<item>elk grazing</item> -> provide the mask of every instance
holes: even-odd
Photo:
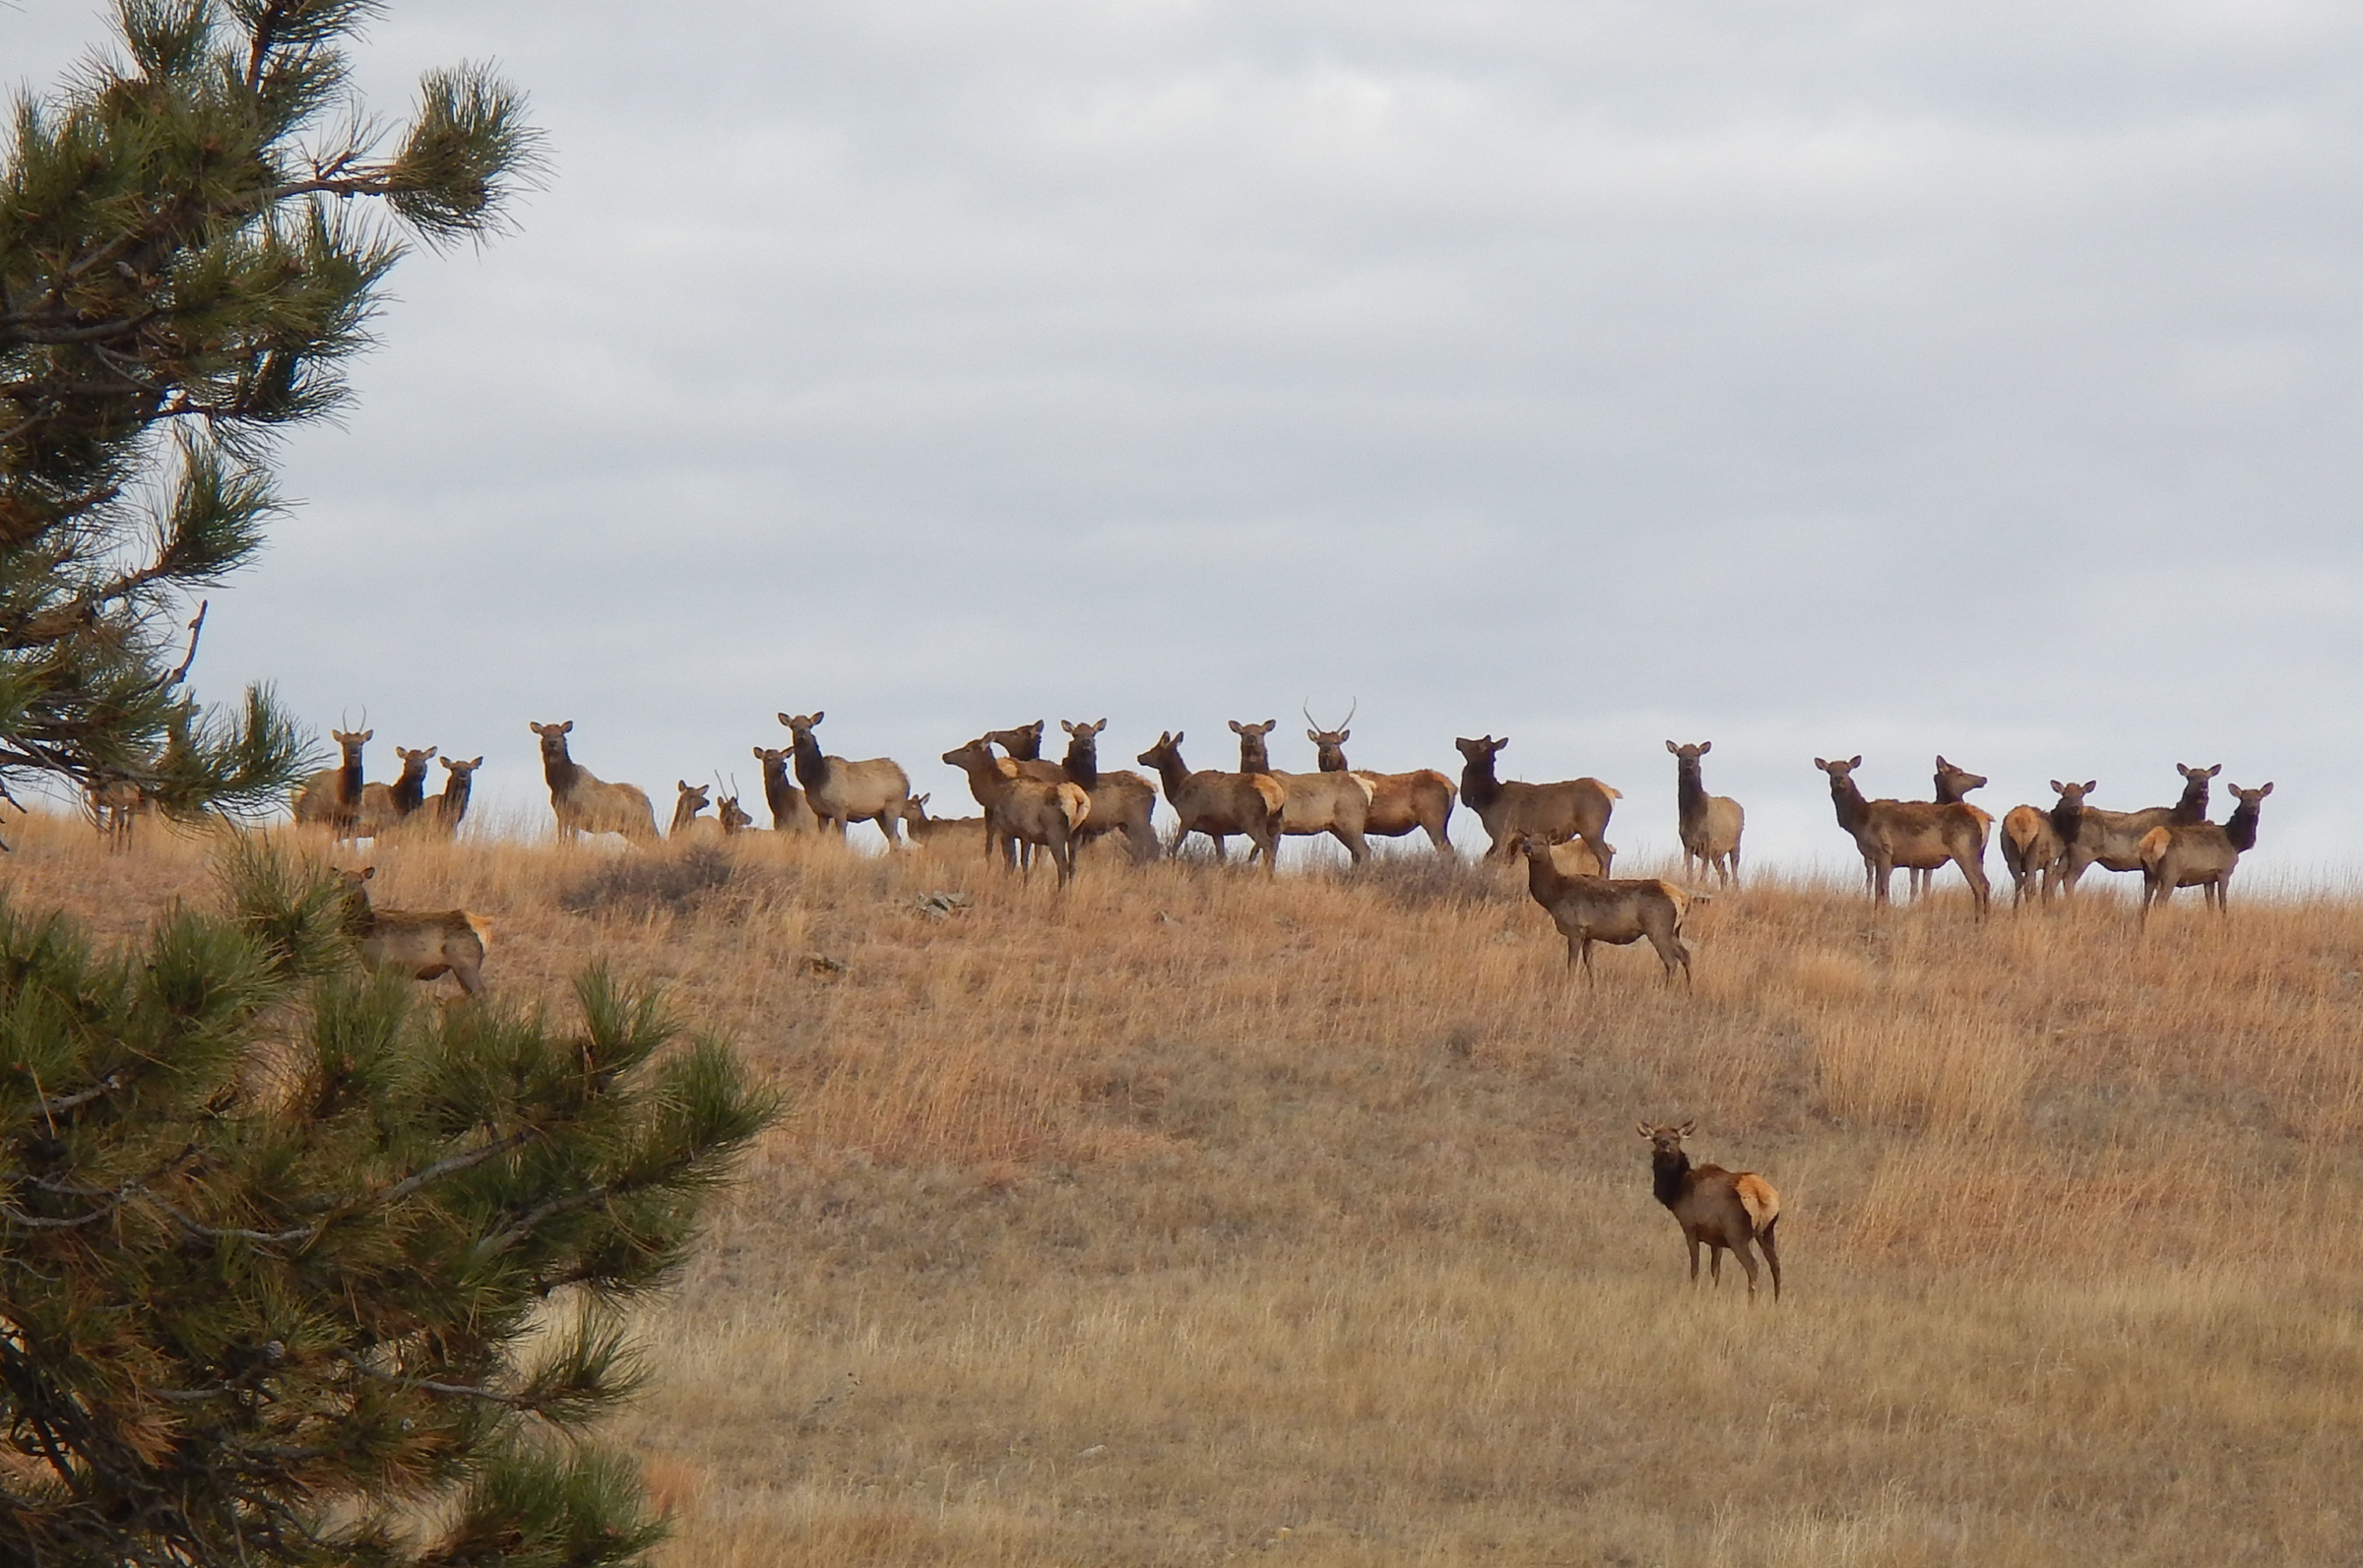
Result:
[[[338,767],[320,770],[310,775],[292,801],[291,810],[296,824],[328,827],[344,838],[357,821],[364,786],[362,748],[373,736],[373,730],[348,732],[332,729],[331,734],[342,750]]]
[[[635,842],[654,842],[658,837],[653,807],[646,793],[633,784],[603,782],[571,759],[567,739],[573,721],[546,724],[529,721],[529,727],[539,736],[545,776],[560,836],[570,840],[585,834],[615,833]]]
[[[1950,763],[1940,754],[1935,758],[1934,804],[1945,805],[1964,803],[1968,791],[1985,786],[1991,781],[1985,776],[1977,775]],[[1927,893],[1933,881],[1935,868],[1911,867],[1907,869],[1907,884],[1912,898],[1915,902]],[[1980,857],[1982,865],[1983,845],[1981,841]]]
[[[1591,778],[1543,784],[1498,781],[1496,758],[1510,740],[1487,736],[1475,739],[1457,738],[1455,744],[1464,757],[1460,801],[1478,815],[1493,844],[1486,858],[1507,861],[1526,838],[1539,836],[1554,844],[1581,837],[1604,866],[1613,863],[1614,851],[1603,837],[1619,791]]]
[[[1156,859],[1161,851],[1153,824],[1157,790],[1149,781],[1127,770],[1103,773],[1097,765],[1096,742],[1109,721],[1060,722],[1069,739],[1062,765],[1067,779],[1088,790],[1092,807],[1080,833],[1084,843],[1112,832],[1122,832],[1131,861],[1137,865]]]
[[[775,832],[811,832],[818,825],[803,793],[791,780],[791,749],[757,747],[750,748],[763,769],[763,789]]]
[[[1276,870],[1276,849],[1287,797],[1282,786],[1268,775],[1188,770],[1180,752],[1182,732],[1161,733],[1158,741],[1135,760],[1157,771],[1169,802],[1181,821],[1170,851],[1178,855],[1190,833],[1204,833],[1213,843],[1217,858],[1223,859],[1227,836],[1244,834],[1263,853],[1267,872]]]
[[[1055,783],[1024,777],[1015,771],[1016,765],[994,755],[989,742],[981,737],[942,755],[942,762],[962,769],[984,812],[988,853],[1014,869],[1018,866],[1017,847],[1021,842],[1047,848],[1057,869],[1057,885],[1064,887],[1072,878],[1074,831],[1088,818],[1090,795],[1082,786],[1061,779]]]
[[[357,818],[350,836],[353,838],[376,838],[399,827],[420,809],[424,800],[424,787],[428,761],[436,756],[437,748],[429,747],[417,750],[395,746],[402,767],[393,784],[374,783],[363,785]]]
[[[422,819],[441,837],[454,837],[465,819],[471,802],[473,774],[482,765],[484,758],[480,755],[472,760],[460,761],[446,757],[438,760],[448,772],[444,788],[435,798],[431,813]]]
[[[1688,981],[1693,950],[1681,931],[1691,903],[1700,898],[1660,879],[1611,879],[1598,875],[1567,873],[1562,865],[1571,847],[1555,846],[1538,836],[1526,836],[1520,844],[1528,862],[1530,894],[1566,939],[1570,971],[1580,965],[1587,981],[1594,977],[1590,948],[1595,941],[1623,946],[1647,937],[1663,965],[1666,983],[1671,984],[1678,970]]]
[[[2053,894],[2065,844],[2052,819],[2052,813],[2023,803],[2011,809],[2002,820],[2000,837],[2003,859],[2014,885],[2013,908],[2023,904],[2031,889],[2037,892],[2041,902],[2048,903]]]
[[[1744,821],[1744,811],[1735,799],[1707,794],[1703,784],[1701,759],[1711,748],[1711,741],[1681,745],[1668,739],[1665,746],[1677,759],[1678,833],[1683,848],[1685,876],[1702,875],[1710,866],[1723,884],[1737,877]]]
[[[2272,783],[2251,789],[2228,785],[2239,803],[2224,824],[2178,824],[2154,828],[2140,840],[2139,850],[2144,879],[2142,917],[2144,924],[2152,906],[2162,906],[2177,888],[2199,887],[2219,913],[2227,912],[2228,884],[2242,854],[2255,847],[2262,800],[2273,790]]]
[[[684,781],[676,781],[676,808],[667,832],[668,840],[677,840],[696,835],[701,827],[709,837],[721,831],[719,821],[701,816],[709,804],[710,785],[691,786]]]
[[[1283,774],[1270,769],[1266,739],[1277,720],[1258,724],[1230,721],[1230,727],[1241,739],[1242,774],[1265,776],[1280,784],[1284,792],[1282,836],[1333,836],[1345,847],[1353,864],[1361,864],[1370,855],[1364,832],[1374,790],[1370,782],[1350,773]]]
[[[899,823],[909,795],[909,780],[899,764],[883,758],[855,762],[822,753],[812,732],[826,713],[817,710],[809,716],[777,715],[779,722],[791,729],[794,771],[821,830],[833,830],[841,841],[852,823],[873,821],[891,846],[899,844]]]
[[[902,820],[904,830],[914,844],[926,847],[941,841],[948,842],[961,837],[982,841],[985,836],[985,819],[981,817],[948,819],[930,818],[926,814],[926,804],[931,796],[931,792],[913,796],[907,801]]]
[[[1691,1283],[1698,1278],[1698,1250],[1702,1243],[1711,1250],[1710,1279],[1719,1287],[1721,1256],[1727,1248],[1736,1255],[1748,1277],[1751,1303],[1756,1298],[1757,1269],[1751,1252],[1751,1241],[1760,1246],[1771,1279],[1773,1299],[1780,1298],[1781,1277],[1774,1232],[1781,1209],[1776,1191],[1757,1173],[1729,1171],[1714,1165],[1692,1166],[1681,1144],[1694,1129],[1694,1121],[1676,1126],[1636,1124],[1641,1135],[1652,1143],[1653,1194],[1678,1220],[1689,1251]]]
[[[345,931],[356,941],[362,961],[371,968],[394,970],[429,981],[449,972],[470,996],[481,995],[485,989],[481,972],[491,933],[488,920],[462,909],[431,912],[373,909],[365,887],[375,867],[340,873],[346,884]]]
[[[1403,837],[1415,831],[1425,831],[1437,852],[1447,855],[1454,853],[1446,830],[1459,790],[1447,777],[1432,769],[1395,774],[1358,772],[1349,766],[1342,746],[1350,737],[1352,711],[1336,729],[1323,729],[1307,710],[1308,736],[1316,746],[1316,769],[1323,774],[1351,774],[1371,786],[1372,793],[1364,828],[1365,835],[1392,838]]]
[[[1850,775],[1862,762],[1860,755],[1844,761],[1814,760],[1817,767],[1828,775],[1839,827],[1856,841],[1876,904],[1887,905],[1892,871],[1899,865],[1938,868],[1948,862],[1958,865],[1969,884],[1981,918],[1990,905],[1990,888],[1982,863],[1990,818],[1980,809],[1965,802],[1947,803],[1866,800]]]
[[[2065,847],[2060,873],[2063,896],[2072,899],[2084,873],[2094,865],[2119,873],[2143,870],[2139,847],[2142,838],[2159,827],[2197,825],[2205,821],[2211,780],[2220,772],[2221,764],[2201,768],[2177,764],[2186,784],[2175,806],[2145,808],[2131,812],[2114,812],[2088,806],[2084,799],[2098,784],[2090,780],[2080,785],[2052,784],[2062,796],[2051,817]]]

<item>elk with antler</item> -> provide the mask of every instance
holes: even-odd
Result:
[[[1365,835],[1397,839],[1424,830],[1437,852],[1447,855],[1454,853],[1448,838],[1448,822],[1459,791],[1447,777],[1432,769],[1386,775],[1351,769],[1342,748],[1351,735],[1350,725],[1358,705],[1358,699],[1338,727],[1324,729],[1304,706],[1309,737],[1316,747],[1316,769],[1323,774],[1351,775],[1372,788],[1364,828]]]
[[[331,729],[331,735],[342,751],[339,766],[310,774],[291,803],[291,813],[296,824],[328,827],[340,837],[347,837],[357,821],[364,787],[362,748],[373,736],[372,728],[351,732]]]

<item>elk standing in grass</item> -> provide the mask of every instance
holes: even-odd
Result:
[[[1109,722],[1105,718],[1097,721],[1060,721],[1069,739],[1062,765],[1067,779],[1089,791],[1090,813],[1081,830],[1081,840],[1086,843],[1105,834],[1121,831],[1132,862],[1137,866],[1156,859],[1162,851],[1153,825],[1157,789],[1149,781],[1130,771],[1101,772],[1097,763],[1096,740]]]
[[[2141,917],[2145,922],[2152,906],[2163,906],[2174,889],[2199,886],[2219,913],[2227,912],[2228,884],[2242,854],[2255,846],[2262,800],[2273,790],[2272,783],[2251,789],[2228,785],[2239,803],[2224,824],[2178,824],[2153,828],[2140,842],[2139,852],[2144,878]]]
[[[363,786],[357,818],[350,837],[375,838],[397,829],[415,815],[423,805],[428,761],[436,756],[437,748],[413,749],[396,746],[395,750],[402,763],[397,778],[392,784],[370,783]]]
[[[658,837],[653,807],[646,793],[633,784],[603,782],[571,759],[567,737],[573,726],[572,721],[546,724],[529,721],[529,727],[539,736],[545,776],[560,836],[571,840],[583,834],[615,833],[635,842],[654,842]]]
[[[1899,865],[1935,868],[1949,862],[1959,866],[1971,889],[1978,914],[1982,917],[1990,905],[1990,885],[1981,864],[1990,819],[1982,810],[1965,802],[1947,803],[1866,800],[1850,775],[1862,762],[1860,755],[1846,761],[1814,760],[1817,767],[1828,775],[1839,827],[1853,837],[1863,857],[1870,887],[1877,905],[1887,905],[1892,871]]]
[[[1056,865],[1058,886],[1064,887],[1072,879],[1074,832],[1088,817],[1090,796],[1083,787],[1063,779],[1054,783],[1018,775],[1013,764],[994,755],[990,743],[981,737],[942,755],[942,762],[962,769],[984,812],[988,853],[1014,869],[1020,864],[1016,847],[1021,843],[1046,847]]]
[[[1269,778],[1281,785],[1284,792],[1282,836],[1333,836],[1345,847],[1353,864],[1361,864],[1370,855],[1364,832],[1374,787],[1361,777],[1350,773],[1286,774],[1270,768],[1266,738],[1277,721],[1246,724],[1231,720],[1230,726],[1241,739],[1242,773]]]
[[[431,811],[423,819],[437,836],[454,837],[467,815],[471,801],[473,774],[481,766],[484,758],[480,755],[472,760],[460,761],[446,757],[439,760],[448,773],[444,788],[435,798]]]
[[[1676,1126],[1636,1124],[1641,1135],[1652,1143],[1653,1194],[1678,1220],[1689,1251],[1691,1282],[1694,1285],[1698,1275],[1698,1250],[1702,1243],[1710,1249],[1712,1283],[1719,1286],[1721,1257],[1726,1248],[1735,1253],[1747,1275],[1752,1304],[1756,1294],[1757,1269],[1751,1251],[1751,1241],[1760,1246],[1771,1279],[1773,1299],[1780,1298],[1781,1277],[1774,1232],[1781,1209],[1776,1191],[1757,1173],[1729,1171],[1714,1165],[1692,1166],[1681,1144],[1694,1129],[1694,1121]]]
[[[1661,961],[1666,983],[1671,984],[1677,972],[1688,981],[1693,950],[1681,931],[1691,903],[1704,896],[1688,894],[1674,884],[1657,879],[1611,879],[1598,875],[1570,874],[1562,868],[1561,858],[1571,847],[1555,846],[1537,835],[1520,840],[1528,863],[1530,896],[1549,913],[1567,943],[1569,970],[1580,966],[1587,980],[1594,978],[1590,949],[1594,942],[1625,946],[1646,937]]]
[[[2036,891],[2041,902],[2047,905],[2053,894],[2065,844],[2052,819],[2052,813],[2023,803],[2011,809],[2002,820],[2000,836],[2002,856],[2014,885],[2013,908],[2022,905],[2031,890]]]
[[[1487,858],[1507,861],[1526,838],[1539,836],[1554,844],[1581,837],[1604,866],[1612,864],[1614,851],[1604,835],[1618,791],[1591,778],[1541,784],[1498,780],[1496,758],[1510,740],[1486,736],[1475,739],[1457,738],[1455,744],[1465,758],[1460,794],[1461,802],[1478,815],[1492,842]]]
[[[490,922],[462,909],[432,912],[373,909],[365,887],[375,868],[340,872],[346,884],[345,929],[357,943],[362,961],[372,968],[391,969],[429,981],[449,972],[471,997],[485,990],[481,971],[490,938]]]
[[[1276,870],[1276,849],[1287,794],[1269,775],[1188,770],[1181,755],[1182,732],[1162,733],[1157,743],[1137,757],[1137,762],[1158,772],[1168,802],[1181,820],[1170,850],[1178,855],[1190,833],[1204,833],[1213,843],[1218,860],[1223,858],[1228,835],[1245,835],[1263,853],[1266,871]]]
[[[1316,767],[1322,774],[1350,774],[1371,786],[1372,793],[1364,827],[1365,835],[1391,838],[1404,837],[1415,831],[1425,831],[1438,854],[1453,854],[1447,832],[1449,819],[1459,791],[1449,779],[1433,769],[1394,774],[1362,773],[1350,768],[1342,746],[1350,737],[1352,711],[1336,729],[1322,729],[1307,711],[1308,736],[1316,746]]]
[[[1729,884],[1738,874],[1745,812],[1735,799],[1707,794],[1703,784],[1701,759],[1711,748],[1711,741],[1681,745],[1669,739],[1665,746],[1678,760],[1678,834],[1683,847],[1685,876],[1701,875],[1711,866],[1721,883]]]
[[[772,830],[776,832],[804,832],[813,830],[817,824],[803,793],[792,781],[790,773],[791,750],[783,748],[766,748],[757,746],[750,749],[762,767],[764,794],[772,819]]]
[[[87,793],[90,815],[110,853],[124,852],[131,848],[136,818],[149,809],[149,801],[141,786],[129,780],[117,779],[90,785]]]
[[[880,758],[855,762],[822,753],[812,732],[826,713],[818,710],[808,716],[777,715],[778,721],[792,731],[794,770],[819,826],[843,840],[851,823],[873,821],[891,846],[899,844],[899,823],[909,796],[909,781],[902,768],[889,759]]]
[[[357,820],[364,786],[362,748],[373,736],[373,730],[347,732],[332,729],[331,734],[342,750],[338,767],[320,770],[310,775],[290,805],[296,824],[328,827],[340,837],[347,837]]]
[[[1967,792],[1989,784],[1989,779],[1960,768],[1938,754],[1935,760],[1934,804],[1949,805],[1966,803]],[[1930,890],[1937,867],[1907,866],[1907,883],[1911,898],[1916,902]],[[1989,828],[1991,819],[1981,808],[1972,807]],[[1986,841],[1981,837],[1979,854],[1981,866]]]
[[[932,818],[926,815],[926,804],[932,797],[930,792],[913,796],[907,801],[902,820],[903,828],[913,843],[924,847],[942,842],[947,844],[963,838],[978,842],[985,839],[985,819],[981,817],[946,819]]]
[[[2094,865],[2116,872],[2141,871],[2140,841],[2156,828],[2202,824],[2206,818],[2210,781],[2220,772],[2221,764],[2202,768],[2177,764],[2186,784],[2175,806],[2119,812],[2090,807],[2084,799],[2097,785],[2097,782],[2053,785],[2063,796],[2051,815],[2065,847],[2061,862],[2061,889],[2071,901],[2084,873]]]

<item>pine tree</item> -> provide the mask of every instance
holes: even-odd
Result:
[[[514,190],[539,167],[519,94],[478,67],[428,73],[408,127],[383,133],[351,91],[343,48],[379,0],[117,0],[115,52],[96,55],[47,99],[20,101],[0,174],[0,791],[33,774],[92,787],[130,784],[169,813],[255,812],[277,804],[307,760],[304,737],[258,688],[233,713],[200,708],[184,687],[203,614],[184,626],[190,598],[252,559],[281,505],[267,460],[285,428],[333,415],[345,400],[344,364],[365,345],[379,287],[412,237],[442,245],[495,232]]]
[[[230,917],[174,912],[137,953],[101,958],[63,920],[0,907],[0,1562],[67,1568],[120,1564],[575,1565],[635,1561],[657,1537],[629,1465],[581,1443],[583,1428],[634,1387],[638,1366],[619,1309],[676,1275],[704,1198],[773,1111],[717,1042],[677,1041],[659,1000],[589,971],[575,986],[580,1026],[479,1002],[422,1004],[414,981],[356,972],[335,879],[253,848],[233,851]]]

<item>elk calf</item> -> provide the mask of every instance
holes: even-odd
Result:
[[[1681,930],[1693,896],[1660,879],[1611,879],[1596,875],[1566,874],[1558,863],[1559,848],[1538,835],[1520,841],[1528,861],[1530,896],[1548,912],[1567,942],[1569,970],[1580,964],[1587,980],[1594,978],[1590,949],[1594,941],[1626,946],[1646,936],[1664,967],[1665,982],[1671,985],[1677,971],[1689,981],[1693,951]]]
[[[2255,846],[2262,800],[2273,790],[2272,783],[2251,789],[2229,785],[2239,803],[2225,823],[2177,824],[2153,829],[2141,839],[2139,848],[2144,879],[2142,917],[2144,923],[2153,905],[2161,907],[2176,888],[2199,886],[2218,912],[2226,912],[2227,886],[2241,855]]]
[[[926,815],[926,804],[932,796],[930,792],[913,796],[907,801],[902,818],[903,829],[913,843],[924,847],[964,837],[990,844],[985,835],[985,819],[981,817],[946,819],[932,818]]]
[[[714,836],[722,831],[717,820],[701,816],[709,804],[710,785],[691,786],[684,781],[676,781],[676,809],[668,828],[668,840],[678,840],[693,836]]]
[[[1729,884],[1738,874],[1745,812],[1735,799],[1707,794],[1703,784],[1701,759],[1711,748],[1711,742],[1680,744],[1668,739],[1665,746],[1678,760],[1678,834],[1683,847],[1685,876],[1700,875],[1711,866],[1721,883]]]
[[[1636,1124],[1641,1135],[1652,1143],[1653,1194],[1678,1220],[1689,1251],[1691,1282],[1694,1285],[1698,1275],[1698,1249],[1702,1243],[1710,1249],[1712,1283],[1719,1286],[1721,1255],[1727,1248],[1735,1253],[1748,1276],[1751,1303],[1756,1295],[1757,1270],[1750,1249],[1751,1241],[1760,1245],[1771,1278],[1774,1300],[1780,1296],[1781,1277],[1774,1232],[1780,1213],[1779,1196],[1767,1181],[1754,1172],[1732,1172],[1715,1165],[1692,1166],[1681,1144],[1694,1129],[1694,1121],[1677,1126]]]
[[[425,981],[450,972],[470,996],[481,995],[485,988],[481,973],[490,936],[490,922],[462,909],[432,912],[373,909],[365,886],[374,874],[374,866],[340,873],[346,884],[345,929],[356,941],[362,961],[372,968],[396,970]]]

